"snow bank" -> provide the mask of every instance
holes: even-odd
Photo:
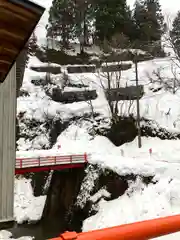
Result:
[[[28,66],[29,68],[37,66],[36,67],[40,66],[38,67],[58,67],[62,66],[56,63],[47,63],[41,62],[38,58],[34,56],[30,56],[30,60],[28,64]]]
[[[117,62],[112,62],[102,63],[101,67],[102,66],[111,66],[118,65],[116,66],[127,65],[133,65],[133,62],[131,61],[121,61]]]
[[[154,138],[150,137],[142,137],[142,148],[138,148],[137,146],[138,142],[138,138],[136,138],[133,142],[127,143],[123,145],[120,147],[123,151],[124,158],[125,157],[131,157],[135,159],[145,159],[145,158],[151,161],[156,161],[174,163],[180,163],[180,140],[160,140],[159,138],[155,137]],[[152,153],[150,155],[150,148]]]
[[[58,137],[57,142],[50,151],[17,152],[17,157],[28,157],[33,156],[73,154],[82,153],[86,152],[91,154],[90,163],[97,164],[102,168],[108,168],[121,175],[133,174],[147,176],[154,176],[158,183],[144,186],[140,180],[134,184],[130,183],[130,189],[122,196],[115,200],[108,202],[104,200],[100,201],[98,214],[84,221],[83,227],[83,231],[122,224],[151,218],[179,213],[180,209],[179,205],[180,191],[180,161],[179,157],[180,149],[180,140],[163,141],[156,138],[143,138],[143,149],[137,149],[137,139],[131,143],[126,144],[120,147],[115,147],[107,138],[100,136],[89,136],[89,130],[92,125],[92,121],[90,125],[84,125],[72,124]],[[165,82],[174,79],[171,67],[171,58],[165,58],[138,63],[139,83],[144,86],[145,93],[144,97],[140,100],[140,108],[141,116],[145,118],[155,120],[157,124],[171,131],[180,131],[180,106],[179,102],[180,96],[180,90],[177,90],[176,94],[172,94],[171,90],[166,90],[163,84],[157,83],[158,78],[155,72],[160,71],[161,75]],[[46,120],[47,116],[53,119],[60,115],[62,120],[67,120],[73,116],[82,116],[86,113],[91,113],[91,108],[87,102],[81,102],[69,104],[63,104],[55,102],[47,96],[43,87],[32,85],[31,80],[45,77],[45,73],[38,73],[30,69],[26,69],[22,90],[28,91],[29,96],[18,97],[18,114],[24,112],[24,119],[35,119],[42,122]],[[15,214],[18,222],[29,221],[35,221],[41,217],[45,201],[45,197],[34,198],[29,180],[16,180],[15,193]],[[71,84],[84,84],[97,91],[98,98],[92,101],[92,104],[95,112],[100,114],[101,118],[110,119],[111,115],[107,101],[105,97],[103,86],[105,89],[108,83],[105,75],[88,73],[86,74],[71,74],[70,78]],[[121,86],[126,86],[135,85],[135,70],[134,66],[130,69],[122,72],[121,81]],[[126,115],[133,113],[136,117],[136,103],[134,102],[129,112],[127,110],[130,103],[126,102],[119,102],[119,114]],[[27,141],[21,138],[18,142],[21,150],[27,149]],[[30,58],[30,64],[38,66],[41,64],[37,59]],[[108,192],[101,192],[94,196],[93,202],[101,195],[108,197]],[[83,193],[78,201],[81,206],[84,204],[83,197]],[[91,177],[90,187],[93,187],[95,175]],[[86,180],[83,186],[88,196],[87,184]],[[60,78],[57,78],[55,83],[60,86]],[[177,67],[176,71],[177,77],[180,71]],[[148,153],[150,148],[152,149],[152,154]],[[61,145],[61,149],[57,150],[59,144]],[[154,87],[158,91],[152,91]],[[176,234],[176,240],[180,235]],[[36,142],[41,141],[35,138]]]
[[[179,202],[180,200],[180,180],[174,180],[170,181],[167,177],[166,179],[161,179],[158,183],[145,186],[139,178],[135,183],[129,183],[129,188],[124,195],[115,200],[109,201],[101,200],[99,204],[99,209],[97,214],[85,220],[83,224],[83,231],[87,231],[119,225],[145,220],[172,215],[179,214],[180,210]],[[161,238],[166,239],[179,239],[180,233],[177,233]]]
[[[144,62],[140,62],[138,66],[139,84],[144,86],[145,93],[144,97],[140,100],[140,111],[141,117],[154,120],[162,127],[163,127],[170,131],[180,131],[180,107],[179,103],[180,97],[180,90],[177,89],[176,94],[172,94],[172,90],[166,90],[164,85],[159,83],[159,81],[157,74],[158,72],[165,83],[169,81],[172,82],[174,78],[174,71],[178,79],[180,71],[178,67],[174,64],[172,72],[172,58],[165,58],[161,59],[155,59]],[[46,94],[44,90],[41,86],[36,86],[30,82],[33,79],[45,78],[45,73],[38,73],[28,68],[26,68],[22,89],[28,92],[31,96],[22,97],[18,98],[18,113],[25,112],[25,118],[34,118],[43,121],[47,115],[53,117],[61,115],[64,120],[74,115],[82,116],[85,112],[90,114],[91,108],[87,102],[75,102],[71,104],[63,104],[52,101]],[[108,87],[108,82],[105,74],[97,73],[84,73],[80,74],[69,74],[69,81],[73,84],[83,84],[88,86],[88,89],[95,89],[98,95],[97,99],[91,101],[95,112],[100,114],[103,118],[110,118],[111,114],[109,108],[104,92],[104,88]],[[122,71],[121,76],[121,87],[126,86],[135,85],[135,68],[133,64],[132,68],[126,71]],[[119,101],[119,114],[127,116],[132,113],[136,117],[136,102],[133,103],[129,111],[130,101]],[[29,66],[46,66],[48,63],[42,63],[35,57],[30,57]],[[61,75],[56,76],[52,75],[53,80],[57,86],[61,86]],[[115,82],[116,74],[112,74],[112,82]],[[153,93],[153,88],[160,89]],[[75,89],[70,89],[74,91]]]
[[[100,199],[104,197],[105,198],[110,198],[111,194],[105,189],[100,189],[99,191],[92,196],[91,196],[89,200],[93,202],[94,203],[95,203]]]
[[[32,222],[36,221],[40,219],[42,215],[46,199],[46,196],[34,197],[33,192],[31,185],[31,180],[30,180],[24,178],[20,179],[15,179],[15,187],[14,206],[14,213],[16,221],[20,224],[27,221],[28,222]]]
[[[51,150],[23,151],[17,151],[17,157],[29,157],[50,156],[82,154],[86,153],[89,154],[88,161],[93,164],[97,164],[104,168],[111,169],[121,175],[133,174],[137,175],[150,176],[170,176],[180,178],[180,140],[161,140],[157,138],[147,138],[143,137],[142,140],[143,147],[140,150],[137,146],[137,137],[133,142],[125,144],[119,147],[114,146],[112,142],[105,137],[96,135],[94,138],[88,134],[88,130],[82,126],[70,125],[58,138],[57,142]],[[152,154],[150,155],[149,149],[152,149]],[[58,145],[62,146],[58,149]]]
[[[5,230],[1,230],[3,231],[0,231],[0,239],[5,240],[12,239],[10,240],[14,240],[16,239],[12,238],[12,234],[9,232]],[[25,237],[21,237],[15,240],[31,240],[34,238],[27,236]]]

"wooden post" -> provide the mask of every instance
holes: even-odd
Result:
[[[14,218],[13,210],[14,206],[14,181],[15,169],[16,147],[16,138],[15,134],[16,124],[16,66],[15,63],[11,70],[7,76],[4,82],[0,84],[0,223],[12,222]]]

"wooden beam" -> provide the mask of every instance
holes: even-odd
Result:
[[[14,48],[15,47],[11,48],[8,46],[4,46],[4,48],[2,48],[6,51],[11,53],[15,55],[16,54],[19,52],[18,49]]]
[[[13,38],[13,40],[16,39],[18,39],[22,41],[24,40],[24,35],[16,33],[17,32],[12,32],[6,29],[0,29],[0,39],[3,35]]]
[[[28,21],[29,23],[29,19],[27,17],[20,15],[16,13],[13,13],[12,15],[10,12],[10,11],[4,8],[0,8],[0,19],[5,20],[18,21],[22,21],[27,23]],[[10,19],[6,17],[10,16],[9,15],[10,13],[11,15],[11,17]]]
[[[1,49],[3,50],[4,46],[8,47],[9,45],[9,47],[15,49],[13,48],[17,49],[21,48],[21,46],[22,42],[17,39],[11,39],[8,37],[4,35],[0,35],[0,49],[3,48]],[[2,50],[2,53],[3,54],[4,54],[3,51]]]
[[[0,63],[3,63],[8,65],[12,64],[10,63],[12,62],[7,60],[1,59],[1,55],[0,57]]]
[[[10,61],[11,63],[12,59],[12,56],[7,54],[1,54],[0,52],[0,60],[4,59],[2,60]]]
[[[2,67],[2,70],[0,66],[0,73],[4,75],[6,74],[7,70],[3,69]]]
[[[18,46],[14,39],[13,43],[9,41],[9,39],[8,38],[0,37],[0,44],[1,42],[0,49],[0,56],[2,56],[6,55],[11,57],[12,56],[13,58],[12,54],[14,55],[18,53],[19,52],[18,48],[19,50],[19,44]]]
[[[6,72],[8,70],[9,66],[8,64],[1,62],[0,63],[0,72]]]
[[[10,3],[6,1],[1,1],[0,3],[0,7],[1,9],[5,9],[9,11],[11,13],[9,14],[14,14],[14,13],[28,18],[33,19],[37,19],[37,18],[36,14],[33,13],[29,10],[27,10],[21,7],[14,4]]]
[[[17,22],[13,22],[13,20],[11,23],[4,21],[3,22],[0,16],[0,30],[2,29],[6,30],[11,33],[15,34],[19,36],[23,36],[23,38],[27,35],[27,31],[26,27],[27,29],[26,25],[22,24],[21,25],[17,25]]]

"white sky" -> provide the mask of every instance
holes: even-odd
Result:
[[[40,39],[44,39],[46,37],[46,33],[45,28],[47,23],[48,15],[49,15],[48,12],[51,5],[52,4],[52,0],[31,0],[31,1],[40,5],[44,7],[45,9],[46,7],[46,9],[41,19],[40,20],[35,32],[36,32],[37,37],[40,41]]]
[[[160,0],[160,4],[162,5],[162,8],[165,13],[174,14],[179,10],[180,10],[180,0]],[[127,3],[131,6],[133,6],[134,2],[136,1],[134,0],[127,0]]]

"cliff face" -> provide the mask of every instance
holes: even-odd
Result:
[[[87,218],[97,213],[98,209],[98,204],[101,199],[105,199],[107,201],[115,199],[123,195],[129,187],[129,181],[135,182],[138,176],[132,175],[121,176],[107,169],[103,170],[96,166],[89,165],[86,169],[74,169],[59,171],[54,172],[51,181],[47,196],[46,206],[45,207],[43,217],[43,221],[52,221],[58,223],[62,226],[64,231],[75,231],[80,232],[81,230],[83,221]],[[152,182],[153,175],[148,177],[141,177],[142,181],[146,184]]]
[[[65,218],[68,213],[73,205],[75,204],[76,198],[79,192],[82,180],[83,180],[85,174],[84,169],[68,169],[70,170],[56,171],[54,172],[52,177],[50,186],[48,192],[46,204],[44,211],[43,218],[47,220],[48,219],[61,219],[61,221]]]

